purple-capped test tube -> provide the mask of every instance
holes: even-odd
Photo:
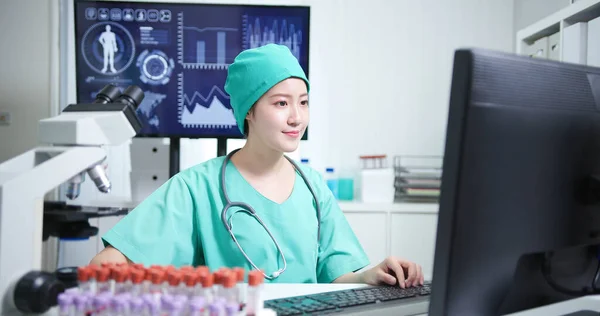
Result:
[[[209,315],[212,316],[224,316],[224,305],[222,300],[215,300],[217,301],[213,301],[209,306]]]
[[[168,315],[171,316],[182,316],[184,315],[184,311],[185,301],[176,299],[174,299],[171,303],[168,309]]]
[[[94,315],[107,315],[110,311],[110,306],[111,298],[112,296],[107,293],[103,294],[99,294],[94,297],[93,301],[93,305]]]
[[[145,300],[145,304],[147,308],[148,313],[147,315],[153,316],[157,316],[161,315],[161,304],[160,300],[155,300],[153,296],[150,300]]]
[[[73,299],[72,295],[65,293],[60,293],[58,296],[59,315],[62,316],[70,316],[72,315],[73,305]]]
[[[85,316],[89,310],[88,305],[88,295],[84,293],[80,293],[73,296],[74,310],[74,315],[77,316]]]
[[[143,315],[144,311],[144,302],[142,298],[138,297],[134,297],[129,300],[129,309],[130,315]]]
[[[233,316],[238,315],[240,309],[240,305],[239,304],[234,302],[229,302],[225,307],[225,311],[227,316]]]
[[[206,303],[204,297],[196,297],[190,301],[189,308],[189,315],[192,316],[204,316],[206,311]]]
[[[127,307],[128,307],[129,303],[127,299],[127,297],[119,295],[117,296],[112,297],[111,302],[111,316],[126,316],[128,311]]]

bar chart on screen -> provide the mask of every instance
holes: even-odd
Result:
[[[226,69],[233,61],[239,50],[239,28],[215,26],[198,26],[186,24],[184,20],[184,12],[178,13],[178,53],[179,63],[186,69]]]

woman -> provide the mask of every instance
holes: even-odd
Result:
[[[225,86],[239,129],[246,135],[247,141],[243,148],[225,157],[219,157],[185,170],[170,179],[111,229],[103,238],[106,248],[94,257],[91,264],[106,262],[129,262],[180,266],[185,265],[207,265],[212,271],[225,266],[261,269],[271,282],[304,283],[320,283],[339,282],[414,286],[424,283],[421,268],[415,263],[390,257],[375,267],[360,273],[356,272],[369,264],[367,257],[330,191],[319,174],[308,167],[297,167],[283,155],[296,150],[309,122],[308,94],[310,85],[302,69],[287,47],[271,44],[241,52],[229,67]],[[246,209],[253,208],[260,220],[239,211],[239,204],[221,214],[228,201],[247,203]]]

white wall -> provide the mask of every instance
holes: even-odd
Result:
[[[442,155],[443,151],[453,56],[453,51],[460,47],[480,47],[512,52],[514,43],[513,14],[513,1],[452,0],[448,1],[422,0],[418,1],[362,0],[293,0],[277,1],[255,0],[240,1],[230,0],[221,3],[280,4],[308,4],[312,5],[310,46],[311,114],[309,141],[303,143],[294,157],[309,157],[313,166],[322,172],[325,166],[333,166],[344,173],[355,172],[359,164],[358,155],[386,153],[389,157],[400,154],[421,155]],[[198,157],[211,157],[215,152],[214,140],[195,140],[182,143],[182,169],[201,161]],[[74,54],[73,45],[69,45],[69,103],[75,101]],[[157,162],[157,169],[169,169],[165,162]],[[71,44],[73,32],[68,32]],[[131,169],[137,169],[134,161]],[[232,142],[241,145],[244,141]],[[201,0],[196,2],[213,2]]]
[[[321,170],[327,165],[348,169],[358,166],[358,156],[363,154],[384,153],[390,156],[401,154],[442,154],[444,141],[453,50],[459,47],[472,46],[512,51],[514,2],[469,0],[439,1],[432,0],[410,1],[358,0],[255,1],[222,1],[226,3],[282,3],[312,4],[310,74],[312,83],[310,140],[302,145],[300,155],[310,157],[315,167]],[[58,7],[58,1],[27,0],[3,2],[2,36],[18,48],[4,51],[7,70],[2,72],[3,101],[0,105],[13,113],[13,125],[0,128],[1,159],[5,159],[35,145],[35,128],[24,124],[35,124],[39,118],[49,115],[48,98],[52,97],[48,84],[50,62],[49,56],[50,21],[47,11],[51,4]],[[69,103],[74,101],[74,72],[71,65],[69,85]],[[194,150],[214,150],[212,144],[207,148],[183,148],[183,157],[195,157]],[[11,13],[26,10],[36,18],[20,19]],[[69,59],[73,61],[72,44]],[[185,160],[183,166],[195,163]],[[20,135],[19,141],[13,135]]]
[[[570,4],[571,0],[514,0],[514,18],[515,36],[517,31],[526,27],[556,12]]]
[[[56,106],[57,96],[51,89],[49,83],[56,80],[51,80],[51,67],[57,67],[56,57],[57,42],[55,40],[58,34],[54,32],[57,28],[56,19],[56,10],[52,7],[53,1],[45,0],[12,0],[3,2],[0,6],[0,38],[2,45],[0,52],[0,59],[2,63],[2,71],[0,71],[0,112],[8,112],[12,119],[11,125],[0,125],[0,163],[24,152],[37,144],[37,120],[50,116],[52,105]],[[51,41],[56,44],[51,47]]]

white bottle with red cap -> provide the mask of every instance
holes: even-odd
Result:
[[[248,283],[247,294],[246,315],[257,315],[264,307],[264,303],[262,295],[264,279],[262,272],[257,270],[253,270],[248,273]]]

